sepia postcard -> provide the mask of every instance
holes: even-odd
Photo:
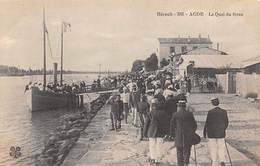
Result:
[[[260,0],[228,0],[222,1],[208,0],[41,0],[0,0],[0,166],[130,166],[233,166],[260,166],[260,161]]]

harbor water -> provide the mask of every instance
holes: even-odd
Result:
[[[60,116],[71,112],[71,110],[61,109],[63,110],[48,110],[44,111],[32,112],[28,109],[26,94],[24,93],[25,85],[30,82],[41,82],[43,76],[24,76],[22,77],[0,77],[0,166],[15,165],[21,166],[26,165],[34,165],[34,155],[41,152],[43,146],[46,139],[49,135],[55,128],[58,124],[57,118],[61,117]],[[84,81],[87,83],[91,82],[98,77],[94,74],[85,75],[87,74],[69,74],[64,76],[64,80],[69,83],[73,82]],[[11,146],[17,146],[21,147],[21,157],[15,158],[10,156],[9,152]],[[52,76],[47,76],[48,81],[52,82]]]

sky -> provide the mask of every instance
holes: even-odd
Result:
[[[52,50],[52,57],[47,46],[47,68],[50,69],[54,61],[59,63],[60,51],[60,44],[61,22],[65,21],[71,24],[71,31],[64,34],[64,68],[72,70],[91,71],[99,69],[99,64],[101,64],[101,70],[120,71],[130,70],[133,61],[137,59],[145,59],[152,53],[157,51],[159,37],[188,37],[209,36],[213,42],[213,47],[216,47],[216,42],[220,43],[220,49],[241,60],[260,55],[260,0],[230,0],[226,1],[212,0],[129,0],[37,0],[0,0],[0,65],[12,65],[27,69],[30,68],[42,68],[43,64],[42,13],[43,3],[45,4],[46,20],[50,42]],[[161,17],[157,16],[157,12],[197,12],[205,12],[206,16],[177,16]],[[206,15],[209,12],[238,12],[243,13],[243,16],[220,17]]]

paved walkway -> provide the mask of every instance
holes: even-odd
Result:
[[[109,107],[105,106],[97,115],[82,135],[76,145],[69,154],[63,165],[92,166],[140,166],[145,166],[150,164],[147,160],[149,155],[148,146],[148,141],[144,141],[140,142],[138,139],[138,129],[128,124],[122,124],[122,128],[119,132],[109,131],[110,126],[109,113]],[[162,146],[162,151],[163,153],[161,163],[158,165],[167,166],[176,166],[176,150],[173,142],[165,142]],[[198,166],[210,166],[210,161],[206,141],[203,139],[201,143],[196,146],[197,160]],[[228,145],[232,160],[234,166],[256,166],[252,161],[232,147]],[[198,134],[202,135],[203,120],[205,120],[206,112],[195,112],[195,117],[198,122]],[[190,97],[193,102],[195,107],[203,105],[196,95]],[[192,149],[190,164],[191,166],[195,166],[194,157],[194,149]],[[199,105],[196,101],[200,101]]]

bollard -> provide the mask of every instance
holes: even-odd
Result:
[[[83,108],[84,106],[84,96],[82,95],[80,95],[80,108]]]

